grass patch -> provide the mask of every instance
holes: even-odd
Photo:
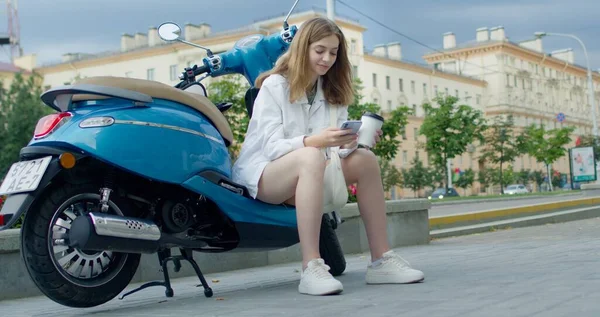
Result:
[[[549,196],[570,195],[576,195],[580,193],[579,191],[572,192],[566,191],[554,191],[552,192],[544,192],[524,194],[506,195],[495,194],[495,195],[468,196],[454,197],[450,197],[442,199],[431,200],[432,204],[445,202],[448,201],[474,200],[495,199],[501,200],[504,199],[511,199],[517,197],[523,197],[532,198]]]

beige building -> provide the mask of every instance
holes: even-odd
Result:
[[[425,60],[435,69],[468,76],[487,82],[487,91],[483,98],[484,110],[487,117],[512,114],[517,126],[524,127],[533,123],[542,124],[551,129],[566,126],[574,126],[573,146],[578,135],[592,134],[592,124],[591,110],[587,85],[587,68],[574,64],[574,54],[571,48],[547,53],[543,50],[543,39],[535,38],[527,41],[516,43],[509,40],[503,27],[479,28],[474,33],[475,40],[457,45],[454,33],[443,34],[443,48],[439,51],[424,56]],[[514,169],[518,171],[522,169],[545,170],[543,166],[527,155],[514,161]],[[600,115],[598,108],[600,104],[600,74],[593,71],[596,111]],[[569,173],[568,157],[566,156],[555,162],[553,168],[562,173]],[[562,122],[557,121],[557,117],[561,112],[566,119]]]
[[[427,157],[417,149],[416,143],[425,139],[417,133],[423,118],[422,104],[431,100],[438,93],[458,96],[462,102],[485,112],[488,117],[512,112],[520,126],[540,121],[554,127],[557,112],[565,113],[567,120],[563,123],[577,126],[577,134],[589,133],[591,128],[589,109],[586,105],[585,69],[574,64],[572,51],[554,52],[550,55],[543,53],[541,39],[518,44],[508,41],[502,28],[476,30],[476,41],[458,45],[453,34],[444,34],[442,51],[423,56],[429,66],[403,61],[401,43],[391,43],[377,46],[370,52],[365,51],[363,40],[366,28],[353,19],[337,17],[336,21],[347,37],[354,74],[362,80],[365,99],[379,104],[385,113],[401,105],[412,107],[417,115],[410,117],[395,162],[398,168],[410,168],[410,161],[417,155],[427,164]],[[179,43],[165,43],[158,37],[156,28],[150,28],[147,34],[121,35],[121,51],[99,55],[65,54],[62,62],[34,69],[43,74],[45,87],[52,87],[72,82],[77,77],[108,75],[149,79],[173,85],[178,82],[177,77],[185,66],[200,62],[205,55],[203,50]],[[280,32],[284,16],[254,23],[240,29],[212,33],[209,25],[185,25],[184,39],[209,48],[217,53],[231,48],[236,41],[250,34]],[[468,152],[453,160],[453,166],[463,169],[471,168],[477,171],[483,166],[478,161],[478,151],[471,147]],[[515,162],[515,169],[529,168],[542,170],[542,166],[527,156]],[[289,22],[300,26],[302,21],[325,12],[308,11],[292,15]],[[413,193],[406,189],[396,188],[391,197],[412,197]],[[555,167],[565,173],[568,169],[567,158],[558,161]],[[596,85],[600,80],[600,76],[595,73]],[[472,192],[480,192],[477,184]]]
[[[25,77],[29,76],[30,72],[26,69],[24,69],[12,63],[8,63],[0,62],[0,80],[5,88],[9,88],[12,83],[16,74],[21,73]]]

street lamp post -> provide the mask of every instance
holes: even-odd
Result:
[[[556,33],[538,32],[534,32],[535,36],[539,38],[546,36],[556,36],[567,37],[572,38],[578,41],[582,48],[585,56],[587,67],[587,71],[588,91],[590,102],[593,127],[592,133],[595,139],[598,135],[598,128],[596,116],[596,111],[594,91],[593,81],[591,68],[587,51],[585,46],[583,42],[577,36],[569,34]]]

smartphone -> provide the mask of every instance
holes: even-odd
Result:
[[[351,121],[346,121],[341,124],[340,128],[343,129],[350,129],[352,134],[357,134],[362,124],[362,121],[357,120],[353,120]]]

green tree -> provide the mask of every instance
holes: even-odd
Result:
[[[537,161],[545,164],[550,187],[550,191],[552,191],[552,177],[550,169],[550,165],[564,155],[568,151],[564,146],[571,141],[570,135],[574,131],[574,127],[566,127],[557,129],[547,130],[545,129],[544,125],[537,126],[535,125],[529,125],[522,135],[523,143],[523,149],[530,155],[536,158]]]
[[[522,169],[522,170],[515,174],[515,181],[521,184],[523,184],[525,185],[529,183],[531,171],[528,169]]]
[[[411,168],[407,170],[408,169],[403,169],[402,172],[403,184],[405,188],[410,188],[414,193],[415,197],[419,196],[418,195],[418,191],[422,189],[431,184],[431,175],[428,169],[424,166],[422,161],[416,156],[411,162]]]
[[[239,152],[239,151],[244,140],[249,122],[249,117],[245,105],[244,97],[246,92],[249,87],[246,81],[237,75],[228,75],[220,77],[218,80],[214,80],[207,88],[208,97],[214,104],[225,103],[232,103],[232,107],[224,113],[224,114],[230,125],[234,138],[233,144],[229,148],[229,152],[234,160]]]
[[[430,163],[438,169],[444,169],[445,181],[448,178],[448,170],[445,168],[447,160],[463,154],[466,150],[468,145],[473,143],[476,140],[483,142],[484,138],[483,133],[485,130],[485,120],[482,112],[466,105],[457,105],[458,98],[451,96],[434,99],[440,107],[435,107],[428,103],[423,105],[426,115],[423,123],[420,129],[420,133],[426,137],[426,142],[423,146],[430,156]],[[449,184],[446,181],[446,190]]]
[[[387,192],[395,186],[401,185],[402,181],[402,176],[399,170],[389,161],[380,159],[380,165],[381,179],[382,177],[384,191]]]
[[[458,187],[463,189],[463,192],[466,197],[466,190],[473,185],[473,184],[475,180],[475,173],[472,169],[468,168],[470,169],[465,170],[463,174],[460,177],[455,184]]]
[[[438,188],[443,186],[443,185],[447,179],[445,176],[446,166],[440,166],[430,165],[427,169],[429,176],[428,181],[429,179],[429,182],[427,186],[429,186],[434,190]],[[431,162],[431,158],[430,157],[429,162]]]
[[[509,166],[506,170],[502,171],[501,171],[499,167],[490,169],[491,175],[491,184],[494,184],[499,185],[502,187],[505,185],[513,183],[515,178],[515,175],[513,171],[512,166]],[[500,193],[504,194],[503,188],[502,188]]]
[[[493,169],[488,168],[484,168],[480,170],[479,169],[477,179],[483,189],[487,188],[488,186],[493,184]]]
[[[379,143],[372,149],[373,153],[385,161],[392,161],[396,155],[401,142],[398,137],[405,128],[408,122],[408,116],[413,110],[405,106],[400,106],[389,113],[385,115],[386,119],[381,129],[383,133],[383,135]],[[364,112],[380,113],[380,106],[374,103],[362,103],[363,97],[361,93],[363,88],[360,79],[355,79],[354,84],[355,99],[353,104],[349,105],[348,110],[348,116],[349,120],[360,120]]]
[[[529,176],[529,179],[534,182],[537,186],[538,191],[540,191],[541,187],[541,186],[544,182],[544,173],[541,171],[537,170],[532,172],[531,172]]]
[[[13,163],[19,160],[19,151],[31,141],[36,125],[40,118],[53,112],[51,108],[43,104],[40,98],[42,93],[41,82],[41,77],[36,74],[25,77],[19,73],[15,75],[10,87],[5,88],[0,82],[0,141],[0,179],[3,177]]]
[[[482,153],[482,157],[494,164],[499,164],[499,175],[501,194],[504,194],[504,178],[502,177],[503,171],[503,164],[514,161],[517,156],[521,154],[519,143],[513,132],[514,130],[514,121],[512,115],[506,116],[508,117],[498,116],[494,118],[494,122],[487,130],[485,134],[485,142]]]

